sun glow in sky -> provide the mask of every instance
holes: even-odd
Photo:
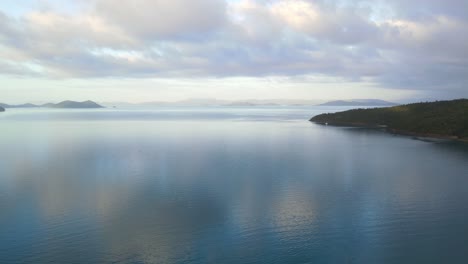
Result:
[[[0,101],[8,103],[36,102],[91,99],[102,102],[125,101],[129,102],[174,101],[192,98],[212,98],[232,100],[261,99],[286,99],[321,100],[363,98],[375,98],[399,101],[468,97],[468,14],[468,0],[365,1],[326,0],[178,0],[164,1],[142,0],[81,0],[77,1],[37,0],[18,1],[6,0],[0,2]]]

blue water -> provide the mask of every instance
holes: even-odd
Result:
[[[333,112],[344,108],[307,107],[103,109],[98,110],[10,109],[0,115],[0,263],[468,263],[468,148],[466,144],[451,142],[428,142],[373,130],[315,125],[306,120],[313,115],[324,112]]]

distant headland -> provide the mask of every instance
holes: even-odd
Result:
[[[442,101],[418,103],[390,107],[366,109],[355,109],[342,112],[322,114],[312,117],[310,121],[320,124],[343,126],[354,126],[384,128],[389,131],[395,133],[424,137],[444,138],[468,141],[468,99],[459,99],[450,101]]]
[[[5,110],[1,105],[0,108],[0,112],[4,112]]]
[[[104,107],[100,105],[95,102],[89,100],[81,102],[66,100],[68,101],[64,101],[57,103],[48,103],[40,105],[30,104],[31,103],[16,105],[12,105],[0,103],[0,108],[37,108],[41,107],[48,108],[63,108],[76,109],[97,108],[102,108]]]

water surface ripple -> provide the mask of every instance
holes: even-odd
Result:
[[[0,116],[0,263],[468,263],[468,145],[452,142],[426,142],[373,130],[315,125],[306,120],[312,115],[341,109],[313,107],[254,108],[210,108],[116,109],[88,110],[9,110]]]

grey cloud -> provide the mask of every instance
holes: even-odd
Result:
[[[392,17],[379,21],[371,18],[374,12],[370,1],[345,2],[341,1],[294,1],[288,0],[227,2],[215,0],[181,1],[146,1],[142,0],[132,1],[89,0],[91,11],[67,15],[51,10],[31,13],[18,20],[0,12],[0,46],[16,56],[16,65],[8,55],[0,53],[0,71],[4,74],[38,75],[24,64],[33,63],[42,67],[42,76],[47,78],[140,77],[174,77],[286,76],[325,75],[358,82],[364,79],[376,82],[381,86],[393,88],[430,90],[443,89],[467,96],[468,67],[468,18],[458,10],[467,6],[466,1],[417,1],[409,3],[398,0],[384,2],[393,12]]]
[[[25,75],[25,74],[29,76],[39,76],[38,73],[26,65],[18,64],[7,61],[4,61],[0,60],[0,73],[7,74],[9,74],[19,76]]]
[[[466,10],[468,10],[468,1],[464,0],[413,0],[409,1],[403,0],[393,0],[389,1],[392,6],[400,16],[410,19],[419,20],[431,19],[435,15],[443,15],[448,16],[455,17],[466,20],[468,19],[467,15]]]
[[[188,1],[178,0],[164,1],[142,0],[122,0],[118,1],[108,0],[97,0],[96,7],[96,14],[101,16],[110,23],[115,24],[123,28],[130,34],[134,34],[138,37],[156,39],[194,37],[214,31],[223,26],[226,21],[226,2],[219,0],[194,0]]]

